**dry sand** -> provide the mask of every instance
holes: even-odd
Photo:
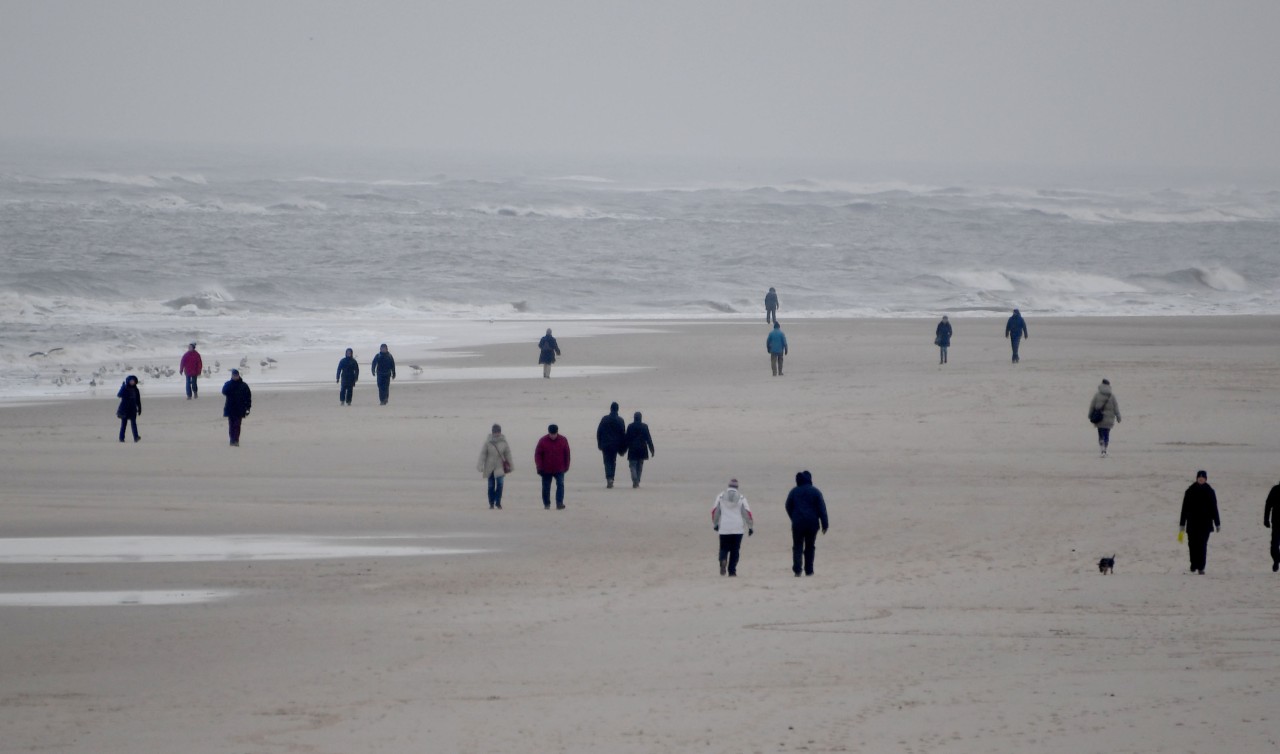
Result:
[[[785,377],[770,377],[762,323],[641,323],[653,333],[560,339],[565,356],[550,380],[541,379],[532,345],[491,346],[449,368],[527,368],[527,378],[435,381],[401,372],[388,407],[378,407],[373,382],[361,381],[353,408],[339,408],[336,389],[257,391],[240,449],[228,448],[216,384],[199,401],[144,396],[141,444],[115,442],[114,398],[0,408],[3,537],[294,535],[359,538],[364,543],[484,550],[462,554],[177,562],[4,562],[17,545],[0,541],[3,593],[75,592],[215,595],[201,604],[0,606],[0,749],[12,752],[819,752],[1273,752],[1279,740],[1280,610],[1261,516],[1264,496],[1279,477],[1280,318],[1030,319],[1021,365],[1010,365],[1002,320],[957,318],[950,365],[938,367],[932,321],[783,321],[791,346]],[[605,489],[593,429],[611,400],[644,413],[658,447],[640,489]],[[832,530],[819,540],[815,577],[793,579],[784,499],[797,470],[809,469],[828,500]],[[1175,542],[1181,494],[1201,467],[1219,493],[1224,529],[1210,540],[1207,576],[1188,575],[1186,548]],[[719,577],[709,507],[729,476],[738,477],[758,519],[735,580]],[[548,423],[557,422],[575,450],[565,511],[543,511],[531,452]],[[489,511],[475,461],[491,422],[501,421],[517,459],[500,511]],[[1111,378],[1123,415],[1108,459],[1099,459],[1086,407],[1101,377]],[[567,376],[585,367],[638,367],[634,371]],[[1100,576],[1095,561],[1115,552],[1116,574]]]

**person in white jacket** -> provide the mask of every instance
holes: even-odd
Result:
[[[712,512],[713,528],[719,532],[719,556],[720,574],[735,578],[744,531],[749,536],[754,533],[754,520],[746,498],[739,491],[739,483],[737,479],[731,479],[726,489],[717,496]]]

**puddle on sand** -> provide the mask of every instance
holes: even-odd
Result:
[[[0,593],[0,607],[116,606],[141,606],[207,603],[227,599],[238,593],[234,591],[217,590],[165,591],[151,590],[145,591],[61,592]]]
[[[389,540],[402,542],[406,537],[224,536],[133,536],[129,537],[90,537],[12,538],[0,539],[0,564],[202,562],[266,560],[303,560],[341,558],[403,557],[483,553],[490,550],[475,548],[456,548],[384,543]]]

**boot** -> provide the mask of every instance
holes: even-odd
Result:
[[[727,560],[722,558],[719,562],[720,568],[720,575],[725,576],[727,572]]]

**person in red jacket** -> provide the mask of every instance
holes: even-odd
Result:
[[[184,353],[180,361],[180,372],[185,378],[185,389],[188,400],[198,397],[198,390],[197,381],[203,370],[202,358],[196,349],[196,342],[190,342],[188,351]]]
[[[548,434],[543,436],[538,442],[535,449],[535,467],[542,480],[542,499],[545,509],[550,509],[550,488],[553,478],[556,483],[556,507],[560,510],[564,510],[564,476],[570,466],[570,448],[567,439],[558,433],[558,426],[552,423],[548,428]]]

